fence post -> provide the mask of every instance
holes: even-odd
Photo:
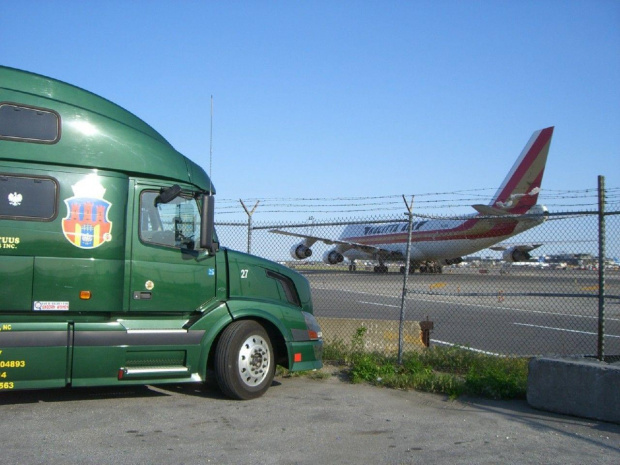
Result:
[[[247,208],[243,201],[240,198],[240,202],[245,211],[248,216],[248,232],[247,253],[251,255],[251,248],[252,228],[252,216],[256,209],[259,203],[259,201],[257,201],[251,211]]]
[[[404,195],[402,196],[409,213],[405,213],[408,217],[408,237],[406,249],[406,257],[401,300],[401,306],[399,326],[398,360],[398,364],[402,364],[404,323],[405,315],[405,302],[407,291],[408,276],[410,268],[410,257],[411,251],[410,251],[412,236],[412,230],[413,216],[412,212],[414,197],[411,198],[411,204],[408,203]]]
[[[598,314],[598,333],[597,356],[598,360],[603,361],[604,359],[605,312],[605,254],[606,256],[605,243],[605,177],[598,175],[598,215],[599,231],[598,270],[599,282],[598,305],[599,309]]]

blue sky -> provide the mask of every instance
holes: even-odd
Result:
[[[484,188],[492,196],[534,130],[556,126],[543,184],[542,203],[546,192],[596,188],[597,175],[605,175],[608,188],[620,186],[620,2],[613,0],[587,1],[287,1],[270,2],[110,1],[21,1],[0,3],[0,63],[54,77],[93,91],[132,111],[158,130],[181,152],[208,170],[209,160],[210,95],[214,98],[213,177],[220,199],[328,198],[424,194]]]

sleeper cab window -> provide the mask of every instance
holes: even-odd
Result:
[[[57,142],[60,138],[60,116],[52,110],[27,106],[6,102],[0,102],[0,139],[22,142],[52,144]]]
[[[53,178],[7,174],[0,172],[0,219],[47,221],[55,219],[57,212],[58,183]]]

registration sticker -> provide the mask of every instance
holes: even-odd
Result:
[[[57,301],[35,301],[33,307],[33,311],[69,311],[69,302]]]

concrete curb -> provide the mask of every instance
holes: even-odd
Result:
[[[543,357],[530,360],[527,387],[527,401],[532,407],[552,412],[611,422],[620,423],[620,364],[608,364],[595,359],[581,358],[552,358]]]
[[[395,320],[383,320],[316,317],[322,330],[325,343],[331,343],[339,341],[349,346],[359,327],[366,327],[366,332],[363,337],[364,349],[370,351],[376,351],[388,353],[398,351],[399,322]],[[404,326],[404,351],[417,350],[424,347],[420,323],[416,321],[405,321]]]

